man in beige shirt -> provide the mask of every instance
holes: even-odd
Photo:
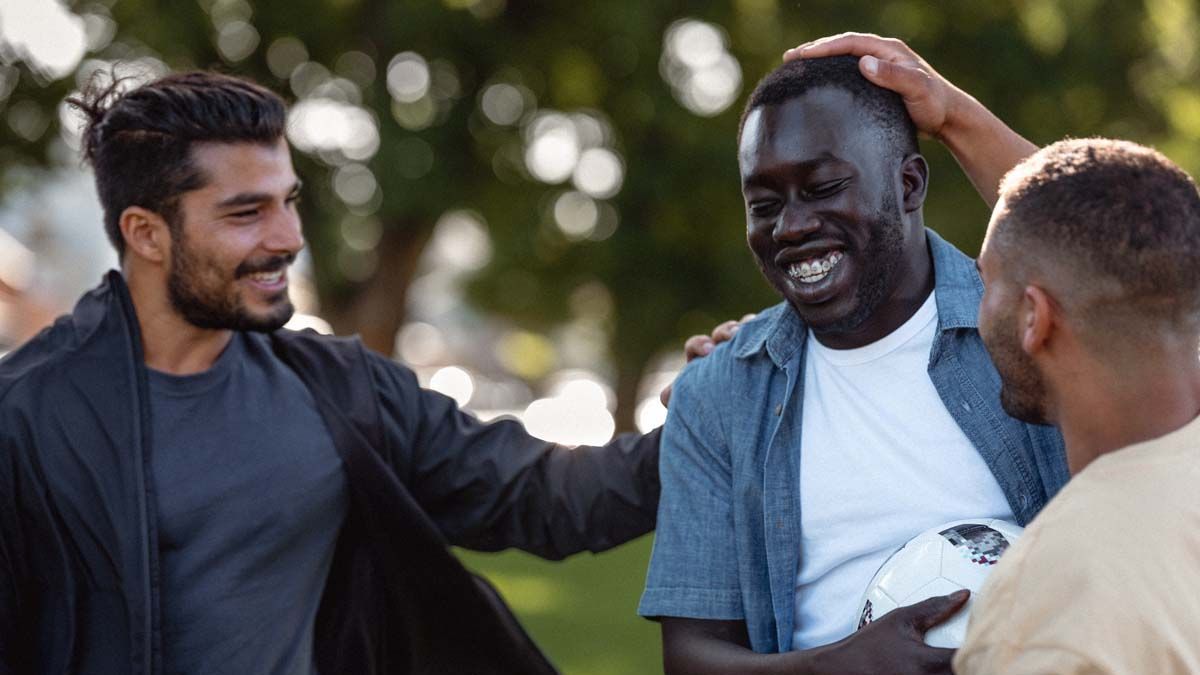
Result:
[[[979,595],[965,642],[952,664],[960,674],[1200,673],[1200,418],[1200,192],[1187,174],[1156,151],[1125,141],[1085,139],[1056,142],[1025,160],[1005,178],[978,264],[986,287],[980,311],[980,332],[1001,376],[1004,410],[1022,420],[1057,424],[1063,432],[1073,479],[1033,522],[1001,562]]]

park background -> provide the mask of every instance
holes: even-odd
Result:
[[[1068,136],[1113,135],[1154,145],[1194,175],[1200,168],[1200,7],[1195,0],[821,1],[516,0],[0,0],[0,353],[13,348],[63,310],[116,261],[104,238],[90,176],[78,160],[79,120],[62,102],[94,77],[116,72],[137,83],[174,69],[201,67],[254,77],[292,103],[288,133],[305,190],[302,208],[309,245],[292,292],[305,324],[363,337],[369,346],[412,365],[426,385],[444,391],[483,417],[512,413],[538,436],[573,444],[603,442],[615,432],[654,428],[665,415],[656,393],[680,369],[682,338],[775,302],[744,244],[744,219],[735,160],[735,133],[742,104],[756,81],[778,63],[783,49],[826,34],[857,29],[903,38],[944,74],[1037,144]],[[646,537],[608,553],[549,564],[521,553],[463,554],[466,562],[494,580],[538,641],[568,675],[651,673],[661,670],[657,626],[634,616],[652,540]],[[925,139],[932,175],[926,222],[966,251],[977,251],[988,213],[945,149]]]

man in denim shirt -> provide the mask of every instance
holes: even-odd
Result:
[[[897,611],[855,633],[855,601],[889,551],[924,529],[959,517],[1003,517],[1025,524],[1067,479],[1060,436],[1051,428],[1025,425],[1005,415],[998,404],[999,380],[975,328],[982,286],[972,260],[924,227],[921,210],[929,173],[917,151],[911,95],[903,99],[863,79],[871,61],[843,57],[810,59],[786,64],[763,79],[749,99],[739,140],[739,159],[748,214],[747,239],[766,277],[786,300],[745,324],[731,342],[689,367],[676,385],[662,443],[661,472],[663,491],[655,549],[639,614],[662,619],[667,672],[949,672],[950,651],[924,646],[922,632],[956,612],[966,596],[948,596]],[[925,66],[944,103],[940,123],[920,110],[915,124],[949,144],[986,197],[994,200],[995,178],[1034,148]],[[968,146],[956,145],[956,131],[972,139]],[[970,153],[998,144],[1003,152]],[[896,42],[870,45],[898,49]]]

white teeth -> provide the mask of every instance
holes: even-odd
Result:
[[[825,278],[844,256],[841,252],[834,251],[820,258],[789,264],[787,271],[788,275],[795,279],[807,284],[815,283]]]
[[[261,272],[248,275],[253,280],[266,283],[273,283],[278,281],[282,278],[283,270],[272,272]]]

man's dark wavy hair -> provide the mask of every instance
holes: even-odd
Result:
[[[119,226],[120,215],[130,206],[139,206],[162,215],[173,228],[178,227],[178,206],[180,194],[203,186],[206,179],[193,163],[191,149],[198,142],[275,144],[284,134],[287,110],[280,96],[250,81],[218,73],[197,71],[172,74],[124,92],[126,81],[112,73],[108,78],[99,73],[81,95],[66,101],[87,117],[82,139],[83,157],[94,169],[96,187],[103,208],[106,234],[122,259],[125,245]]]

